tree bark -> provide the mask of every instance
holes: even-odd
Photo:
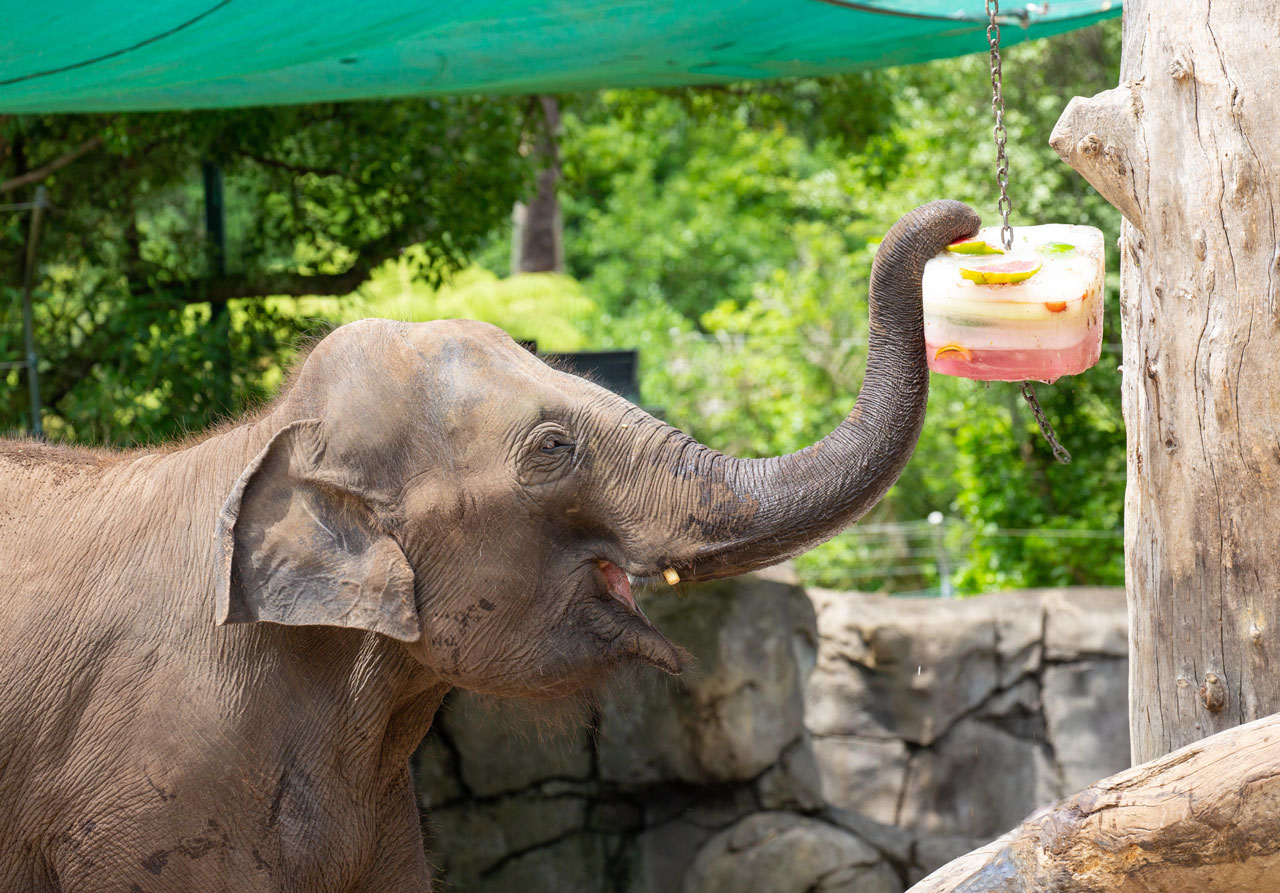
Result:
[[[1053,890],[1077,893],[1231,893],[1274,890],[1280,873],[1280,837],[1275,833],[1280,791],[1280,717],[1273,716],[1214,736],[1153,761],[1103,779],[1082,792],[1036,814],[1007,835],[942,867],[911,889],[910,893],[1042,893]]]
[[[1121,235],[1124,412],[1129,435],[1125,530],[1131,638],[1130,715],[1133,762],[1142,762],[1221,730],[1280,711],[1280,677],[1271,661],[1280,657],[1280,254],[1277,249],[1276,208],[1280,190],[1280,108],[1273,95],[1280,78],[1280,5],[1215,3],[1205,0],[1126,0],[1120,87],[1068,105],[1050,141],[1058,152],[1126,216]]]
[[[561,167],[558,148],[558,134],[561,119],[557,100],[550,96],[539,96],[538,100],[544,120],[538,136],[535,152],[540,161],[536,182],[536,193],[526,206],[517,209],[518,223],[518,260],[513,266],[513,272],[563,272],[564,264],[562,216],[558,200],[558,187],[561,175]]]

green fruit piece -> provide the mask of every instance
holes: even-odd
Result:
[[[1042,261],[1026,260],[986,264],[980,267],[960,267],[960,275],[965,279],[980,284],[1005,284],[1025,281],[1037,273],[1042,267]]]
[[[969,255],[993,255],[1004,254],[1003,249],[984,240],[975,238],[957,240],[947,245],[946,251],[956,254]]]
[[[1041,254],[1048,256],[1060,256],[1072,254],[1076,251],[1076,246],[1068,243],[1058,242],[1048,242],[1038,247],[1037,251]]]

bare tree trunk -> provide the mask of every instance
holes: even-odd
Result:
[[[1126,0],[1120,87],[1067,106],[1051,141],[1059,153],[1127,217],[1121,235],[1124,408],[1128,432],[1128,483],[1125,525],[1131,636],[1130,720],[1134,762],[1143,762],[1210,734],[1280,710],[1280,625],[1280,254],[1277,250],[1276,208],[1280,190],[1280,106],[1274,96],[1280,77],[1280,6],[1187,0]]]
[[[535,151],[541,162],[537,178],[537,192],[526,206],[517,206],[516,219],[517,258],[512,267],[512,272],[562,272],[564,268],[562,220],[558,197],[558,186],[561,174],[557,137],[560,125],[560,115],[557,101],[552,96],[539,96],[539,102],[543,113],[544,123]]]

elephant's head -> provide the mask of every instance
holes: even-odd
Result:
[[[563,693],[592,682],[617,665],[638,660],[679,673],[681,653],[648,623],[635,602],[627,576],[702,580],[732,575],[782,561],[839,532],[869,510],[899,476],[918,439],[928,394],[920,291],[923,263],[948,243],[976,232],[979,218],[967,206],[946,200],[921,207],[897,222],[880,248],[872,270],[869,356],[862,390],[851,414],[824,440],[790,456],[757,460],[736,460],[708,448],[599,386],[546,365],[494,327],[464,320],[417,324],[370,320],[339,328],[312,351],[290,389],[266,419],[277,433],[240,477],[219,518],[220,561],[218,621],[356,626],[393,636],[449,683],[484,691],[531,695]]]

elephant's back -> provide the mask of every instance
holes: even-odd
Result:
[[[102,524],[97,518],[103,501],[97,493],[103,477],[103,465],[83,459],[79,453],[36,444],[0,439],[0,626],[7,627],[18,617],[45,613],[57,599],[57,590],[64,587],[66,576],[77,567],[88,548],[87,535]]]
[[[157,575],[148,567],[166,551],[161,544],[146,545],[145,526],[156,514],[153,507],[113,455],[0,439],[0,692],[0,753],[16,737],[30,739],[46,733],[42,723],[81,709],[73,700],[123,651],[137,648],[126,643],[154,639],[149,628],[157,623],[142,610],[156,588],[145,583]]]
[[[73,507],[78,494],[90,494],[99,487],[105,474],[119,459],[118,455],[101,451],[55,446],[37,442],[0,438],[0,575],[7,569],[13,569],[26,557],[53,550],[57,540],[77,525]],[[56,542],[41,542],[42,537]]]

